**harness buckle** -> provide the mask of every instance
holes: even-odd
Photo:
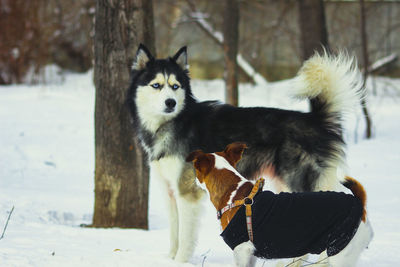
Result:
[[[246,197],[244,200],[244,205],[248,206],[249,204],[250,206],[253,205],[253,198]]]

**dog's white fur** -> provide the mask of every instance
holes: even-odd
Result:
[[[362,86],[362,80],[357,77],[361,74],[357,68],[357,64],[354,57],[350,57],[346,53],[342,52],[335,56],[330,55],[325,52],[321,55],[316,53],[309,59],[305,63],[293,81],[293,95],[300,98],[313,98],[319,95],[325,99],[329,99],[332,104],[329,108],[329,113],[335,113],[346,114],[346,111],[352,111],[360,98],[360,89]]]
[[[155,132],[163,123],[173,118],[184,108],[185,92],[181,87],[174,74],[167,75],[159,73],[147,86],[138,86],[137,91],[136,100],[138,109],[138,113],[144,124],[144,127],[151,132]],[[165,108],[165,102],[168,98],[176,101],[176,106],[173,112],[167,113],[164,112]],[[158,83],[161,88],[158,90],[150,89],[151,85]],[[179,86],[178,90],[173,90],[172,87],[175,84]]]
[[[256,257],[253,256],[255,249],[254,245],[250,240],[246,242],[244,242],[235,247],[234,252],[233,250],[234,258],[234,259],[236,266],[247,267],[251,267],[255,265],[256,261]]]
[[[202,209],[201,200],[194,201],[178,193],[179,179],[181,177],[184,167],[184,160],[174,157],[165,157],[157,161],[152,161],[150,165],[152,177],[156,177],[160,179],[165,189],[164,192],[168,192],[166,202],[168,207],[170,228],[170,248],[169,257],[181,262],[187,262],[193,253],[197,240],[199,225],[199,221],[197,220]]]

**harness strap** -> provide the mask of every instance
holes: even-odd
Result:
[[[253,187],[251,192],[250,193],[246,198],[239,200],[234,201],[233,203],[229,204],[217,212],[217,218],[220,220],[223,214],[224,213],[234,207],[245,205],[246,209],[245,211],[246,215],[246,224],[249,237],[249,238],[253,243],[253,236],[252,217],[251,219],[252,212],[251,205],[252,207],[254,197],[258,192],[262,190],[264,183],[264,178],[259,178]]]

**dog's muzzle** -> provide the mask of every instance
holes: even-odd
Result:
[[[166,113],[170,113],[174,111],[175,109],[176,104],[177,104],[175,100],[171,98],[170,98],[166,100],[165,101],[166,108],[165,111]]]

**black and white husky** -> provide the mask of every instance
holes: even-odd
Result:
[[[184,160],[190,152],[200,149],[206,152],[222,151],[225,146],[233,142],[245,142],[249,147],[236,169],[244,176],[254,179],[263,176],[274,181],[277,191],[301,192],[306,191],[333,190],[339,182],[336,169],[344,164],[344,145],[341,121],[344,113],[357,103],[360,84],[357,78],[358,73],[353,60],[343,55],[334,56],[317,54],[305,62],[292,84],[296,96],[308,98],[311,104],[311,111],[307,113],[295,111],[258,107],[247,108],[230,106],[213,101],[198,102],[192,94],[188,69],[186,47],[181,48],[173,57],[165,59],[155,59],[144,45],[140,44],[132,68],[132,78],[128,96],[128,101],[141,143],[148,155],[152,176],[158,176],[165,187],[166,201],[169,207],[171,251],[169,256],[178,261],[187,261],[193,253],[197,237],[201,199],[205,192],[196,184],[194,168]]]

